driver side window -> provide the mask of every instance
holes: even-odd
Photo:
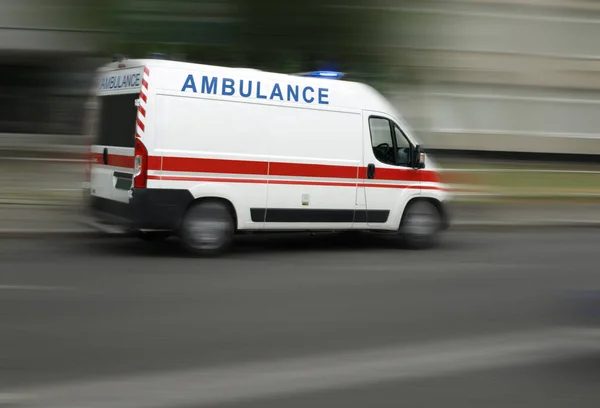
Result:
[[[373,151],[376,159],[382,163],[394,166],[401,166],[406,167],[410,166],[410,156],[411,148],[410,144],[398,126],[389,120],[381,117],[370,117],[369,124]]]
[[[369,124],[373,151],[376,159],[384,164],[395,165],[394,145],[393,140],[392,128],[389,120],[383,118],[371,117],[369,120]]]
[[[394,129],[395,135],[397,156],[396,157],[396,165],[408,167],[410,164],[410,157],[411,147],[409,143],[398,126],[394,125]]]

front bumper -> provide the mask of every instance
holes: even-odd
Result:
[[[437,204],[437,208],[440,214],[442,223],[442,230],[446,230],[450,228],[452,216],[449,203],[446,201],[439,201]]]

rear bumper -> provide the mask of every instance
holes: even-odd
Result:
[[[193,200],[191,193],[186,190],[160,189],[139,189],[134,191],[128,203],[87,195],[89,222],[99,229],[112,230],[120,232],[131,232],[141,230],[174,230],[178,229],[185,211]]]

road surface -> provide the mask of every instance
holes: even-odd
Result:
[[[450,232],[438,249],[427,251],[396,250],[387,239],[364,234],[357,243],[329,235],[248,237],[238,241],[234,253],[219,259],[195,259],[182,252],[175,242],[160,247],[129,239],[100,238],[58,239],[1,239],[0,252],[0,406],[81,407],[84,402],[90,407],[345,407],[535,407],[600,407],[600,341],[575,334],[564,328],[563,297],[571,289],[600,288],[599,229],[545,229],[541,231]]]

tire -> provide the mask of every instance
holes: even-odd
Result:
[[[179,236],[184,247],[188,252],[200,256],[214,256],[219,255],[227,251],[231,246],[235,229],[233,218],[225,204],[217,201],[202,201],[189,208],[184,216],[181,227],[179,232]]]
[[[432,202],[425,200],[418,200],[409,204],[405,211],[399,231],[399,233],[404,244],[413,249],[423,249],[430,248],[437,245],[442,227],[442,219],[440,213]]]
[[[173,234],[169,231],[138,231],[136,234],[137,237],[147,242],[161,242],[169,238]]]

